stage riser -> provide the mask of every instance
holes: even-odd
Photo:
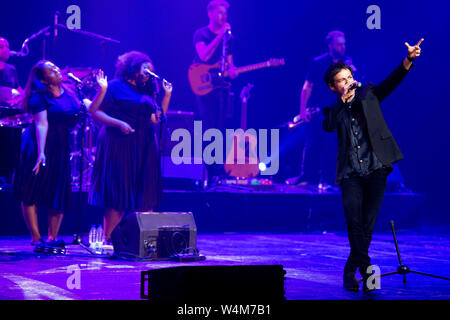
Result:
[[[197,225],[199,232],[286,232],[341,231],[346,231],[344,214],[340,194],[295,194],[261,193],[181,192],[166,192],[163,204],[163,211],[180,211],[181,209],[194,212]],[[399,228],[419,228],[424,218],[424,211],[425,197],[421,195],[386,194],[378,219],[375,231],[390,231],[389,221],[394,220]]]
[[[165,191],[160,211],[185,212],[193,212],[199,233],[232,232],[305,232],[328,231],[345,231],[345,220],[339,193],[333,194],[293,194],[271,193],[231,193],[225,192]],[[424,218],[424,211],[425,199],[424,195],[386,194],[379,216],[375,232],[390,232],[389,221],[394,220],[398,229],[419,228]],[[0,192],[0,235],[23,235],[28,233],[24,223],[19,204],[9,192]],[[87,194],[83,192],[82,203],[83,209],[80,219],[81,233],[88,233],[91,224],[101,224],[103,219],[103,209],[87,205]],[[65,214],[61,229],[60,234],[72,234],[77,232],[78,215],[76,206],[75,212]],[[42,233],[46,235],[47,221],[45,210],[41,210],[39,217],[39,222]],[[74,193],[75,199],[78,200],[78,193]]]

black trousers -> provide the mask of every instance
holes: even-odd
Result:
[[[229,88],[216,88],[209,94],[202,96],[196,96],[195,120],[202,120],[202,128],[203,132],[209,129],[216,129],[221,130],[225,138],[225,128],[227,124],[227,119],[231,117],[233,112],[232,107],[232,101]],[[208,176],[208,180],[210,180],[214,177],[218,177],[225,176],[223,165],[215,164],[207,165]],[[223,157],[227,157],[225,153]]]
[[[343,179],[341,185],[341,192],[347,227],[347,232],[351,250],[344,270],[344,274],[353,273],[359,268],[360,272],[365,272],[371,261],[368,252],[371,241],[374,228],[382,202],[384,195],[388,173],[388,168],[381,168],[364,177],[356,176]]]

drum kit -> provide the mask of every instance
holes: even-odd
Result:
[[[33,116],[25,112],[21,105],[23,97],[18,90],[5,87],[0,87],[0,148],[2,155],[0,158],[0,177],[11,175],[19,162],[22,131],[33,124]],[[90,67],[67,67],[61,70],[63,77],[63,85],[70,87],[74,87],[73,82],[69,79],[68,75],[70,72],[83,82],[82,91],[84,97],[91,100],[93,99],[98,89],[96,78],[98,70]],[[99,125],[93,121],[89,121],[84,131],[84,139],[85,143],[84,148],[83,183],[83,192],[87,191],[90,186],[93,167],[95,156],[96,134]],[[72,178],[72,187],[73,191],[78,191],[80,184],[80,177],[79,166],[81,155],[80,147],[81,133],[81,127],[79,123],[71,133],[71,138],[70,145],[71,151],[70,155]]]

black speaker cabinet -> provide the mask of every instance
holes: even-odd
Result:
[[[150,270],[141,272],[141,298],[156,301],[182,301],[213,302],[244,301],[273,302],[285,300],[284,282],[286,273],[281,265],[242,265],[238,266],[185,266]]]
[[[114,230],[111,236],[115,254],[123,257],[132,258],[165,259],[177,254],[183,253],[192,249],[196,249],[196,242],[197,230],[193,215],[189,212],[136,212],[130,214],[124,218]]]

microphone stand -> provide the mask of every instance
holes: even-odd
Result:
[[[46,58],[46,37],[50,37],[50,33],[53,29],[54,39],[58,35],[57,30],[60,29],[66,30],[75,33],[92,38],[94,38],[102,41],[103,47],[106,42],[110,42],[120,44],[120,41],[114,39],[90,32],[77,29],[71,29],[64,25],[57,23],[57,17],[61,14],[57,11],[54,15],[54,23],[43,28],[29,37],[25,39],[22,45],[21,49],[18,53],[18,55],[23,57],[29,54],[28,42],[44,34],[45,36],[43,39],[43,46],[42,59],[45,60]]]
[[[407,281],[406,274],[411,273],[417,274],[429,277],[436,278],[444,280],[450,280],[450,278],[430,274],[416,271],[412,270],[407,266],[402,263],[402,261],[396,236],[394,226],[394,221],[390,221],[391,230],[393,235],[394,242],[397,254],[397,257],[399,262],[399,266],[397,267],[397,271],[384,274],[380,275],[380,277],[388,276],[390,275],[399,274],[403,276],[403,282],[405,285]]]
[[[77,232],[73,236],[73,240],[72,245],[78,245],[85,249],[92,254],[95,254],[90,248],[83,243],[80,233],[81,225],[82,201],[83,185],[84,187],[83,178],[84,163],[85,139],[85,133],[87,121],[89,121],[89,125],[92,130],[93,127],[92,122],[88,114],[87,108],[83,99],[82,86],[84,85],[81,83],[76,83],[77,93],[81,109],[80,116],[81,129],[80,127],[81,135],[79,167],[79,177],[78,204],[77,227]]]
[[[167,137],[170,138],[170,132],[169,128],[167,124],[167,117],[165,112],[164,111],[163,107],[159,107],[155,114],[157,114],[159,110],[161,113],[161,120],[159,124],[159,128],[158,149],[159,167],[160,173],[160,180],[161,178],[160,185],[162,189],[162,184],[162,152],[163,148],[162,146],[163,138],[162,140],[163,134],[163,127],[165,127],[166,131]],[[153,97],[156,103],[157,94],[158,95],[159,93],[159,84],[157,80],[162,83],[165,79],[161,79],[158,75],[153,75],[153,80],[155,84],[155,91]],[[158,211],[161,208],[157,208]],[[160,207],[160,204],[157,205]],[[158,107],[157,103],[156,104]]]
[[[231,37],[231,32],[232,31],[228,30],[223,37],[222,50],[219,78],[222,79],[225,77],[226,67],[226,58],[228,46],[227,48],[227,42]]]

